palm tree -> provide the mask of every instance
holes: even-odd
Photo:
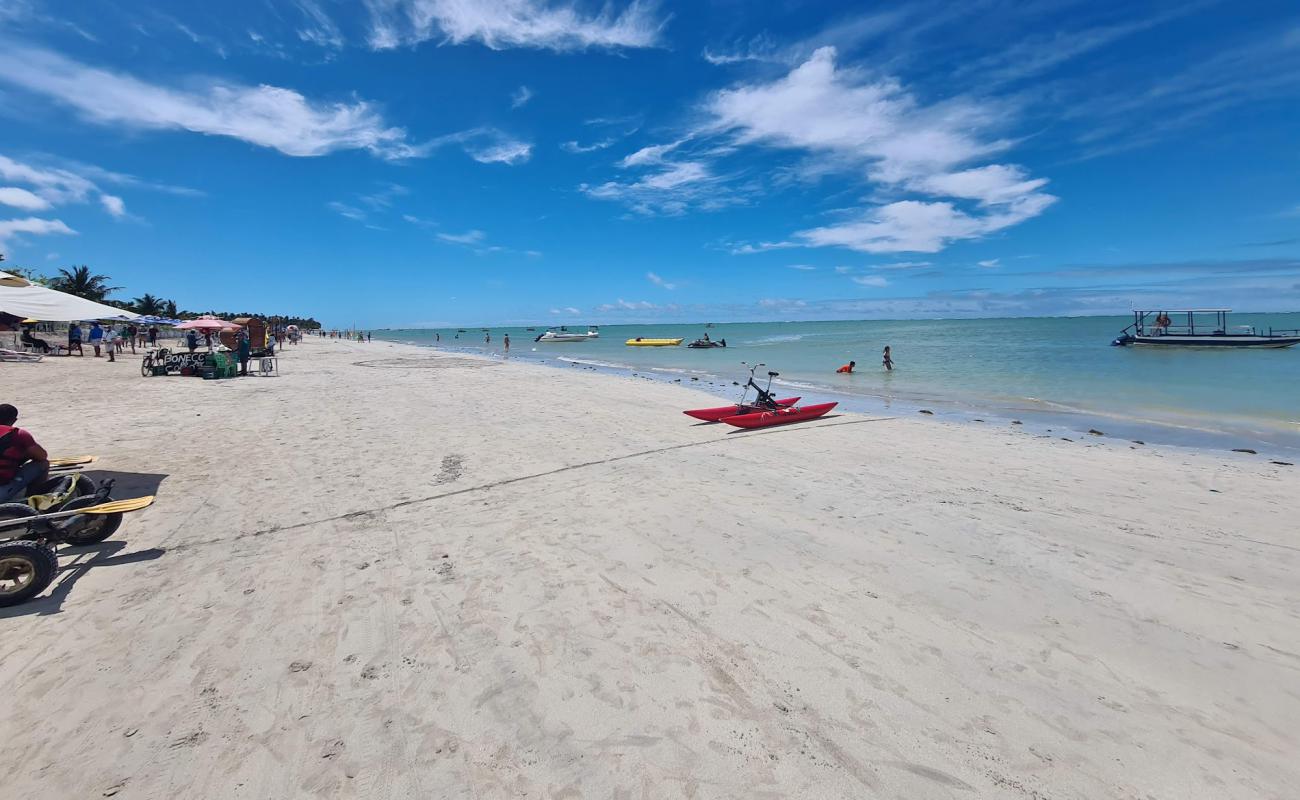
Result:
[[[97,302],[102,302],[107,295],[122,287],[111,287],[106,284],[111,279],[105,275],[92,273],[87,265],[74,266],[71,271],[60,267],[58,276],[53,281],[50,287],[70,294]]]
[[[168,300],[162,303],[162,312],[168,319],[177,319],[179,314],[178,308],[176,302],[173,300]]]
[[[136,313],[148,316],[156,316],[161,314],[163,310],[163,301],[159,298],[149,293],[147,293],[133,301],[133,308]]]

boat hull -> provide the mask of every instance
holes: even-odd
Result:
[[[1134,346],[1212,348],[1287,348],[1300,343],[1300,337],[1260,336],[1193,336],[1173,335],[1151,336],[1141,335],[1132,337],[1126,344]]]
[[[687,410],[682,413],[694,418],[709,422],[715,422],[720,421],[727,417],[761,411],[758,407],[751,405],[730,405],[730,406],[702,409]],[[777,406],[790,407],[799,401],[799,397],[776,399]]]
[[[809,420],[822,417],[836,406],[836,402],[805,406],[797,408],[793,407],[776,411],[768,411],[728,417],[724,417],[721,421],[726,424],[745,429],[760,428]]]
[[[539,343],[544,343],[551,342],[558,343],[579,342],[588,341],[599,337],[598,336],[585,334],[563,334],[559,335],[544,335],[535,340]]]

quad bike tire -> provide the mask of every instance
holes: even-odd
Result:
[[[71,546],[84,546],[101,542],[113,535],[122,524],[123,513],[106,514],[81,515],[64,522],[55,523],[60,527],[59,539]],[[72,511],[110,501],[111,497],[98,502],[93,496],[84,496],[72,500],[62,506],[59,511]]]
[[[57,557],[53,548],[43,543],[25,540],[0,541],[0,607],[11,606],[24,602],[40,594],[53,582],[58,570]]]
[[[0,521],[5,521],[36,516],[37,512],[25,503],[17,502],[0,503]],[[15,527],[0,528],[0,539],[9,538],[14,538],[21,532],[21,528]]]

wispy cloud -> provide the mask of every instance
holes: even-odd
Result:
[[[1000,258],[994,258],[992,259],[977,261],[977,266],[988,269],[998,268],[1000,265]]]
[[[21,185],[0,188],[0,203],[27,211],[44,211],[61,205],[97,202],[112,218],[123,219],[129,217],[124,200],[119,196],[103,191],[99,185],[84,174],[62,167],[40,166],[22,162],[0,155],[0,181]],[[122,179],[130,177],[82,165],[82,172],[92,172]]]
[[[338,26],[315,0],[296,0],[296,4],[304,18],[304,25],[297,30],[298,37],[303,41],[327,48],[338,49],[344,46],[345,40]]]
[[[642,48],[656,46],[666,20],[658,17],[655,3],[634,0],[617,12],[612,4],[595,14],[583,13],[573,1],[549,2],[542,0],[364,0],[370,15],[370,45],[379,50],[414,44],[438,38],[455,45],[475,41],[491,49],[530,48],[569,51],[596,48]]]
[[[553,315],[562,316],[576,316],[581,314],[581,309],[571,306],[567,307],[557,308],[551,308],[549,312]]]
[[[646,170],[640,178],[579,187],[590,196],[624,202],[640,213],[682,214],[689,210],[712,210],[754,194],[732,186],[736,174],[719,170],[719,161],[742,150],[760,147],[803,154],[820,174],[846,174],[893,195],[909,194],[921,197],[860,208],[834,223],[796,232],[793,239],[804,246],[837,246],[870,253],[937,252],[957,240],[980,238],[1042,214],[1057,198],[1042,191],[1047,182],[1012,164],[969,165],[1008,150],[1011,142],[992,133],[1003,122],[1006,110],[986,100],[957,97],[930,106],[922,103],[898,80],[837,66],[835,48],[823,46],[781,78],[735,85],[712,94],[700,108],[704,120],[673,141],[644,147],[619,161],[620,168]],[[751,253],[772,247],[747,245],[734,252]]]
[[[522,85],[511,94],[511,108],[516,109],[526,105],[535,95],[533,91],[527,85]]]
[[[340,150],[361,149],[388,160],[422,156],[429,148],[411,144],[404,129],[386,124],[378,111],[366,102],[314,102],[294,90],[267,85],[253,86],[194,79],[184,89],[155,85],[121,73],[87,66],[48,50],[6,42],[6,58],[0,61],[0,81],[66,104],[91,121],[134,128],[184,130],[210,135],[231,137],[294,156],[318,156]]]
[[[999,164],[961,169],[962,164],[1008,149],[1007,140],[977,136],[996,122],[992,108],[959,98],[934,106],[923,106],[894,79],[870,79],[852,70],[836,68],[834,48],[819,48],[810,59],[776,81],[740,86],[717,93],[706,106],[713,118],[705,130],[729,134],[737,144],[758,144],[811,151],[863,169],[871,182],[918,194],[976,201],[976,207],[965,211],[950,201],[906,200],[862,210],[855,220],[799,232],[798,236],[812,246],[840,246],[867,252],[936,252],[955,240],[977,238],[1041,214],[1056,198],[1040,191],[1046,180],[1028,178],[1020,166]]]
[[[369,218],[365,210],[337,201],[330,201],[326,205],[329,209],[342,216],[348,219],[359,222],[367,222]]]
[[[572,140],[560,143],[560,147],[567,152],[577,154],[592,152],[606,149],[615,144],[615,139],[603,139],[592,143],[588,145],[584,145]]]
[[[8,246],[13,238],[19,234],[45,235],[56,234],[74,235],[77,233],[60,220],[29,217],[20,219],[0,220],[0,245]]]
[[[607,303],[596,306],[595,310],[599,312],[606,313],[617,311],[652,311],[667,307],[662,306],[646,301],[627,301],[620,298],[613,303]]]
[[[654,272],[647,272],[646,275],[647,280],[653,284],[667,290],[673,290],[677,288],[675,283],[669,282]]]
[[[817,267],[813,265],[803,264],[786,265],[788,269],[803,271],[813,271],[817,270]]]
[[[855,283],[865,286],[877,288],[885,287],[889,285],[889,281],[882,276],[855,276],[850,279]]]
[[[486,234],[481,230],[473,229],[462,234],[436,233],[437,238],[447,242],[464,245],[477,245],[484,241]]]
[[[28,190],[17,187],[0,187],[0,204],[28,211],[42,211],[51,208],[50,202]]]

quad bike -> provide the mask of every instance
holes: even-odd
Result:
[[[56,547],[60,545],[76,547],[101,542],[113,534],[121,524],[123,513],[146,507],[153,502],[153,496],[113,502],[109,497],[114,481],[105,479],[97,488],[84,476],[72,474],[49,479],[33,487],[33,493],[21,501],[0,504],[0,607],[21,603],[41,593],[53,582],[58,570]]]

